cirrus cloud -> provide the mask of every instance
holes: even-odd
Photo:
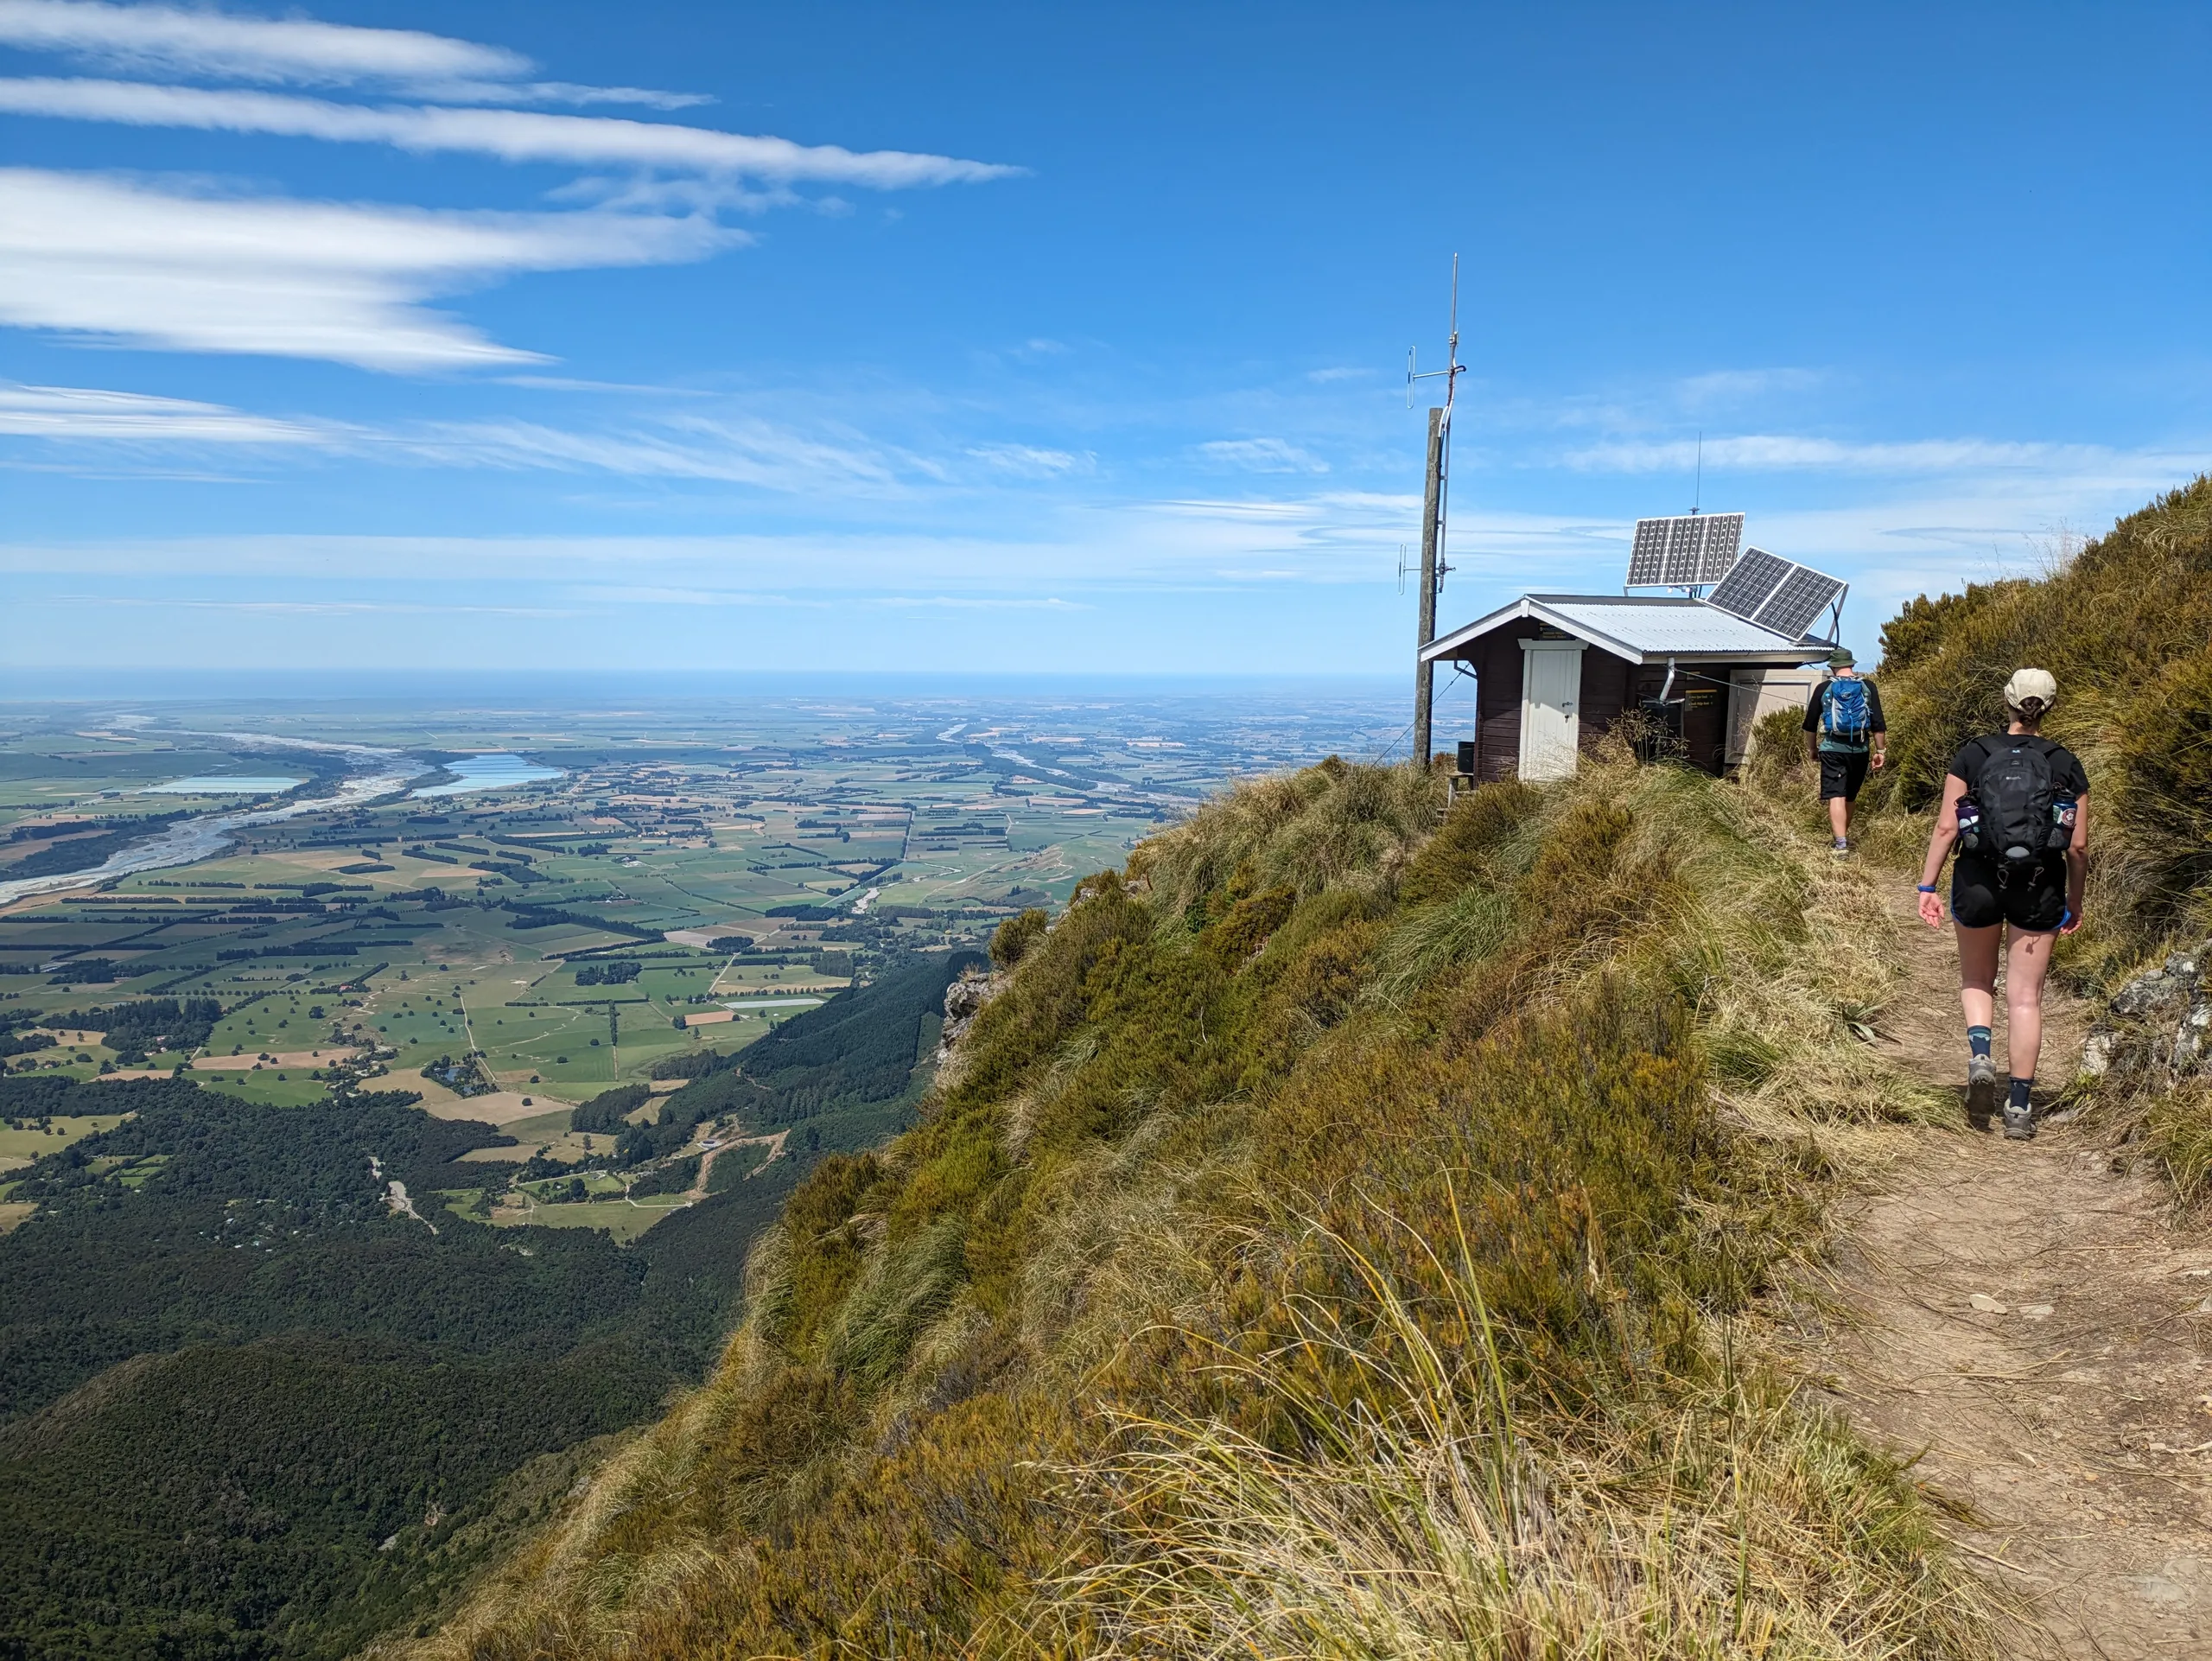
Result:
[[[513,272],[645,264],[696,259],[750,238],[707,220],[598,213],[489,213],[273,199],[214,199],[93,175],[0,169],[0,323],[168,349],[321,359],[391,372],[545,361],[543,354],[500,344],[419,302]]]
[[[528,72],[531,60],[512,51],[417,31],[353,27],[298,18],[275,20],[151,5],[117,5],[96,0],[0,0],[0,42],[29,49],[54,51],[144,68],[266,80],[352,81],[505,78]]]
[[[475,153],[510,162],[645,168],[760,178],[778,182],[837,183],[888,189],[981,181],[1014,175],[1021,169],[931,154],[890,150],[864,152],[674,124],[499,109],[421,105],[375,107],[286,94],[83,79],[22,78],[0,80],[0,111],[60,118],[389,144],[411,152]]]

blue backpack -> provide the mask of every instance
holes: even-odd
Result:
[[[1866,744],[1871,723],[1866,684],[1862,678],[1831,678],[1824,690],[1822,727],[1826,735],[1841,743],[1860,748]]]

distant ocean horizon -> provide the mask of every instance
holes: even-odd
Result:
[[[283,701],[295,705],[498,701],[571,708],[613,699],[677,703],[695,699],[845,697],[979,699],[1066,697],[1382,699],[1410,695],[1410,674],[1171,674],[851,671],[746,672],[703,670],[414,670],[89,669],[82,671],[0,668],[0,703],[28,705]]]

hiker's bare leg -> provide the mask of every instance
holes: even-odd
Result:
[[[1993,1023],[1994,990],[2002,930],[2001,926],[1975,928],[1959,926],[1955,930],[1959,950],[1962,1006],[1967,1026],[1990,1026]]]
[[[1830,799],[1827,804],[1834,836],[1840,839],[1847,839],[1851,815],[1851,803],[1847,798],[1839,796]]]
[[[2042,995],[2056,933],[2013,931],[2008,945],[2006,977],[2009,1055],[2012,1077],[2029,1079],[2036,1076],[2042,1033]]]

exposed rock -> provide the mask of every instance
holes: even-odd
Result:
[[[2094,1077],[2112,1079],[2133,1088],[2164,1091],[2196,1077],[2212,1078],[2212,979],[2204,972],[2212,963],[2212,941],[2172,954],[2158,967],[2129,980],[2109,1002],[2108,1013],[2094,1025],[2084,1045],[2082,1069]]]
[[[940,1038],[938,1058],[941,1064],[949,1057],[960,1038],[969,1030],[982,1010],[1001,989],[1002,977],[970,975],[952,983],[946,990],[944,1005],[944,1018]]]
[[[2127,983],[2111,1001],[2110,1009],[2113,1015],[2127,1020],[2149,1014],[2186,998],[2190,989],[2190,982],[2161,971],[2152,971]]]

